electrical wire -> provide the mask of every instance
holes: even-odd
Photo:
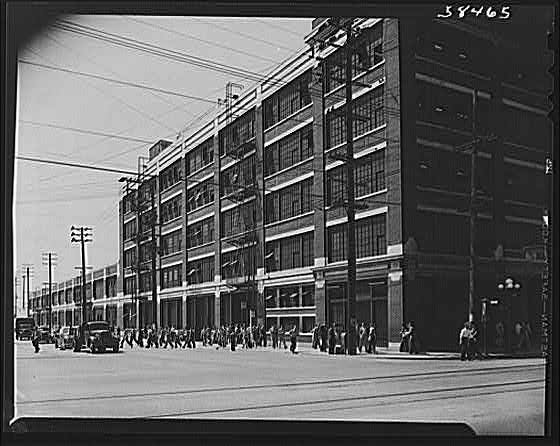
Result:
[[[111,139],[119,139],[128,141],[141,142],[145,144],[153,143],[153,140],[142,139],[134,137],[126,136],[120,136],[117,134],[113,134],[102,132],[90,130],[71,127],[29,120],[19,119],[19,122],[35,126],[66,130],[79,133],[96,136],[102,136],[107,137]]]
[[[147,22],[139,19],[126,16],[120,16],[128,20],[136,22],[153,28],[160,29],[169,33],[182,36],[190,39],[205,43],[209,45],[224,49],[239,54],[269,62],[278,63],[278,61],[276,60],[261,56],[257,54],[247,52],[211,41],[205,40],[187,33],[182,32],[159,25]]]
[[[263,39],[247,34],[237,31],[232,30],[226,27],[210,22],[197,18],[193,18],[193,20],[197,21],[218,29],[224,30],[227,32],[235,34],[247,38],[251,40],[260,42],[266,44],[275,48],[278,48],[289,51],[293,51],[293,49],[279,44],[277,42],[273,42]]]

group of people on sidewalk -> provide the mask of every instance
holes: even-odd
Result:
[[[338,326],[333,322],[328,329],[325,323],[318,325],[316,324],[312,330],[312,349],[318,349],[322,352],[328,352],[330,354],[335,354],[340,353],[345,355],[348,351],[347,333],[344,328]],[[374,323],[367,323],[362,322],[359,326],[357,323],[354,327],[356,340],[359,353],[362,353],[362,350],[369,354],[377,354],[376,349],[377,337]]]
[[[410,321],[406,324],[403,323],[400,331],[401,339],[399,350],[401,352],[407,352],[410,354],[418,354],[420,346],[416,329],[413,321]]]

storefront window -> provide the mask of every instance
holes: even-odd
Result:
[[[315,305],[314,296],[314,286],[304,286],[302,289],[302,306],[306,307],[313,306]]]
[[[302,327],[300,331],[304,333],[310,333],[312,330],[315,324],[315,319],[314,315],[309,317],[303,317],[302,320]]]

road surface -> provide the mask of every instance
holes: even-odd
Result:
[[[293,355],[287,350],[264,349],[233,352],[209,347],[179,350],[127,348],[119,353],[94,354],[55,350],[53,345],[42,345],[40,353],[35,354],[30,342],[16,342],[16,417],[111,417],[259,419],[417,421],[465,422],[479,434],[544,435],[544,361],[540,359],[500,359],[466,362],[442,359],[391,359],[366,355],[351,357],[320,354],[303,347],[299,354]]]

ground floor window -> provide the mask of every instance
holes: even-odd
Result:
[[[303,317],[302,318],[302,327],[301,325],[300,331],[304,333],[311,333],[313,328],[315,324],[315,317],[313,316],[305,316]]]
[[[106,319],[111,327],[116,327],[121,325],[119,323],[118,325],[117,316],[117,305],[107,305],[106,308]]]
[[[285,332],[289,331],[290,330],[296,325],[296,329],[299,333],[299,318],[297,317],[280,317],[280,326],[284,328]]]

